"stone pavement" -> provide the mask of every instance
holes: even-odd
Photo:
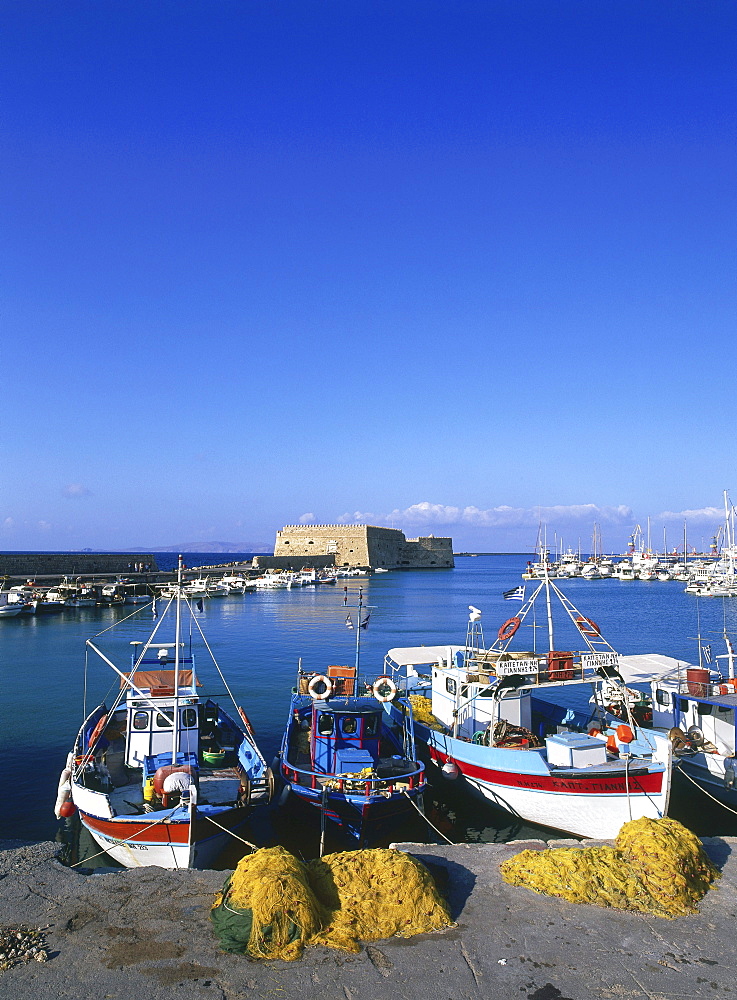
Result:
[[[210,926],[209,908],[227,873],[216,871],[172,871],[148,868],[85,876],[56,862],[57,844],[0,843],[0,925],[44,926],[50,961],[33,962],[0,972],[0,1000],[194,1000],[246,1000],[313,997],[334,1000],[615,1000],[694,1000],[737,997],[737,962],[731,943],[737,911],[737,838],[710,838],[703,843],[724,876],[706,896],[697,915],[671,920],[569,903],[504,884],[498,864],[525,847],[547,847],[539,841],[509,844],[398,845],[432,866],[449,899],[457,926],[442,933],[370,943],[358,956],[323,948],[307,948],[301,962],[258,962],[220,952]]]

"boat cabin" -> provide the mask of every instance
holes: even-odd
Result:
[[[328,701],[316,701],[312,707],[310,726],[311,756],[315,770],[330,774],[342,774],[355,773],[373,766],[380,756],[380,741],[383,707],[373,698],[350,697],[346,698],[336,697]]]

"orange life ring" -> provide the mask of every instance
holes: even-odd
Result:
[[[395,683],[392,678],[387,675],[382,675],[376,679],[372,686],[372,692],[377,701],[384,703],[393,700],[397,693],[397,688]],[[388,693],[382,693],[382,691],[388,689]]]
[[[108,718],[108,714],[104,714],[98,721],[90,736],[88,743],[88,752],[93,749],[98,740],[102,734],[106,726]]]
[[[574,620],[582,635],[593,637],[599,637],[601,633],[598,625],[592,620],[581,615],[580,615]]]
[[[333,689],[333,684],[330,678],[324,675],[315,675],[310,679],[307,691],[314,700],[326,700],[331,696]],[[316,690],[319,684],[323,685],[324,689],[321,693]]]
[[[517,631],[521,624],[521,619],[515,616],[504,622],[498,631],[498,640],[504,641],[511,638]]]

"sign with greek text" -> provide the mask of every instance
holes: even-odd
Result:
[[[497,676],[504,676],[535,673],[544,668],[545,661],[533,658],[497,662],[495,669]]]
[[[605,652],[601,653],[581,654],[581,663],[583,668],[610,667],[619,668],[619,654],[615,652]]]

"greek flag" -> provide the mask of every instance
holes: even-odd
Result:
[[[347,615],[345,623],[346,627],[352,630],[354,629],[354,625],[351,618],[350,614],[348,615]]]
[[[365,630],[368,626],[369,621],[371,616],[371,613],[369,612],[360,624],[360,628]]]
[[[704,659],[707,663],[711,663],[712,656],[711,655],[711,644],[706,644],[702,648]]]
[[[524,601],[525,597],[525,585],[521,585],[516,588],[502,593],[505,600],[513,600]]]
[[[153,621],[157,619],[156,597],[154,597],[152,601],[152,615]]]

